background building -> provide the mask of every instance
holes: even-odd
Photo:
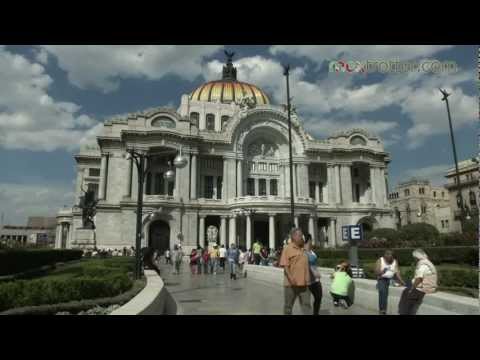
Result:
[[[178,110],[162,107],[106,121],[97,146],[84,148],[75,157],[77,164],[76,204],[85,189],[90,188],[97,192],[99,201],[95,221],[96,229],[93,235],[87,235],[90,230],[82,229],[82,213],[80,208],[64,209],[57,216],[57,247],[106,247],[117,248],[134,245],[138,186],[136,165],[127,156],[127,149],[143,150],[151,154],[143,196],[144,209],[142,246],[151,246],[162,251],[176,243],[182,243],[187,252],[194,247],[207,245],[207,233],[218,233],[217,243],[249,247],[257,238],[269,247],[280,247],[289,230],[290,198],[287,113],[284,106],[273,105],[265,92],[255,85],[237,81],[236,67],[229,61],[224,67],[222,79],[203,84],[188,95],[183,95]],[[315,139],[304,130],[299,115],[292,113],[293,178],[295,209],[295,224],[313,235],[313,241],[324,246],[334,247],[342,244],[341,226],[361,223],[370,228],[393,227],[393,215],[387,198],[386,181],[388,174],[389,154],[385,152],[381,139],[362,129],[345,130],[322,140]],[[171,169],[171,162],[180,151],[187,159],[187,165],[176,170],[172,179],[164,176]]]
[[[461,231],[461,212],[460,203],[458,197],[459,190],[461,191],[465,212],[465,219],[469,218],[478,220],[479,212],[478,213],[479,181],[479,157],[475,157],[458,163],[460,179],[460,186],[457,185],[456,171],[455,167],[448,170],[446,175],[447,181],[445,188],[449,192],[450,206],[453,212],[454,223],[452,231]]]
[[[395,221],[397,229],[406,224],[419,223],[427,223],[436,227],[439,231],[444,233],[453,231],[452,216],[450,207],[449,192],[443,187],[431,186],[429,180],[412,179],[411,180],[398,184],[394,192],[389,194],[389,199],[395,215]]]
[[[0,230],[0,242],[7,247],[18,247],[27,245],[52,246],[55,244],[55,238],[57,223],[56,217],[29,217],[26,226],[4,225]]]

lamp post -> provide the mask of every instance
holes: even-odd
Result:
[[[461,232],[463,232],[464,226],[464,207],[463,200],[461,192],[461,188],[460,177],[459,173],[457,156],[455,143],[452,124],[448,98],[451,95],[447,91],[443,89],[439,89],[443,96],[442,101],[445,101],[446,105],[449,124],[450,134],[451,140],[454,159],[456,172],[456,180],[458,188],[457,202],[460,208],[460,212]]]
[[[143,191],[146,174],[150,171],[151,161],[152,156],[146,151],[140,151],[133,149],[128,149],[127,151],[132,159],[133,159],[136,165],[138,176],[138,185],[136,219],[136,235],[135,250],[136,259],[135,272],[135,279],[140,279],[142,272],[141,249],[143,205]],[[180,148],[180,154],[176,156],[173,162],[175,168],[181,168],[185,166],[188,161],[182,154],[182,150]],[[165,174],[165,178],[168,180],[173,180],[175,175],[174,171],[171,167]],[[169,163],[170,167],[171,163]]]
[[[290,65],[286,65],[284,68],[284,75],[286,78],[287,102],[288,125],[289,149],[289,163],[290,171],[289,175],[290,179],[290,227],[293,228],[294,226],[294,197],[293,174],[293,165],[292,152],[291,115],[290,93],[289,84],[289,75]]]

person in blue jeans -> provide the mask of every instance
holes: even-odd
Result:
[[[239,252],[235,244],[231,244],[227,252],[227,256],[229,265],[230,273],[230,279],[236,280],[236,264],[238,263],[239,257]]]
[[[392,251],[386,250],[383,257],[379,258],[376,263],[375,272],[377,276],[377,287],[379,295],[379,311],[380,315],[386,315],[387,313],[388,301],[389,287],[392,280],[396,280],[405,286],[405,284],[401,277],[398,262],[394,257]]]

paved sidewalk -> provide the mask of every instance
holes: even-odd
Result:
[[[283,315],[283,287],[246,278],[237,278],[237,280],[230,280],[228,270],[223,275],[221,271],[214,275],[210,274],[192,275],[187,264],[184,264],[180,275],[172,274],[172,267],[163,263],[160,265],[161,274],[167,289],[176,301],[185,315]],[[333,307],[332,299],[328,293],[328,289],[324,289],[320,315],[373,315],[377,314],[365,309],[355,306],[347,310]],[[293,315],[301,315],[301,310],[297,300],[293,310]]]

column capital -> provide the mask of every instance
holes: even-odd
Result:
[[[201,219],[205,219],[207,215],[203,214],[198,214],[199,218]]]
[[[229,215],[220,215],[220,218],[223,219],[228,219],[229,217]]]
[[[274,217],[278,214],[276,213],[268,213],[268,216],[270,217]]]

